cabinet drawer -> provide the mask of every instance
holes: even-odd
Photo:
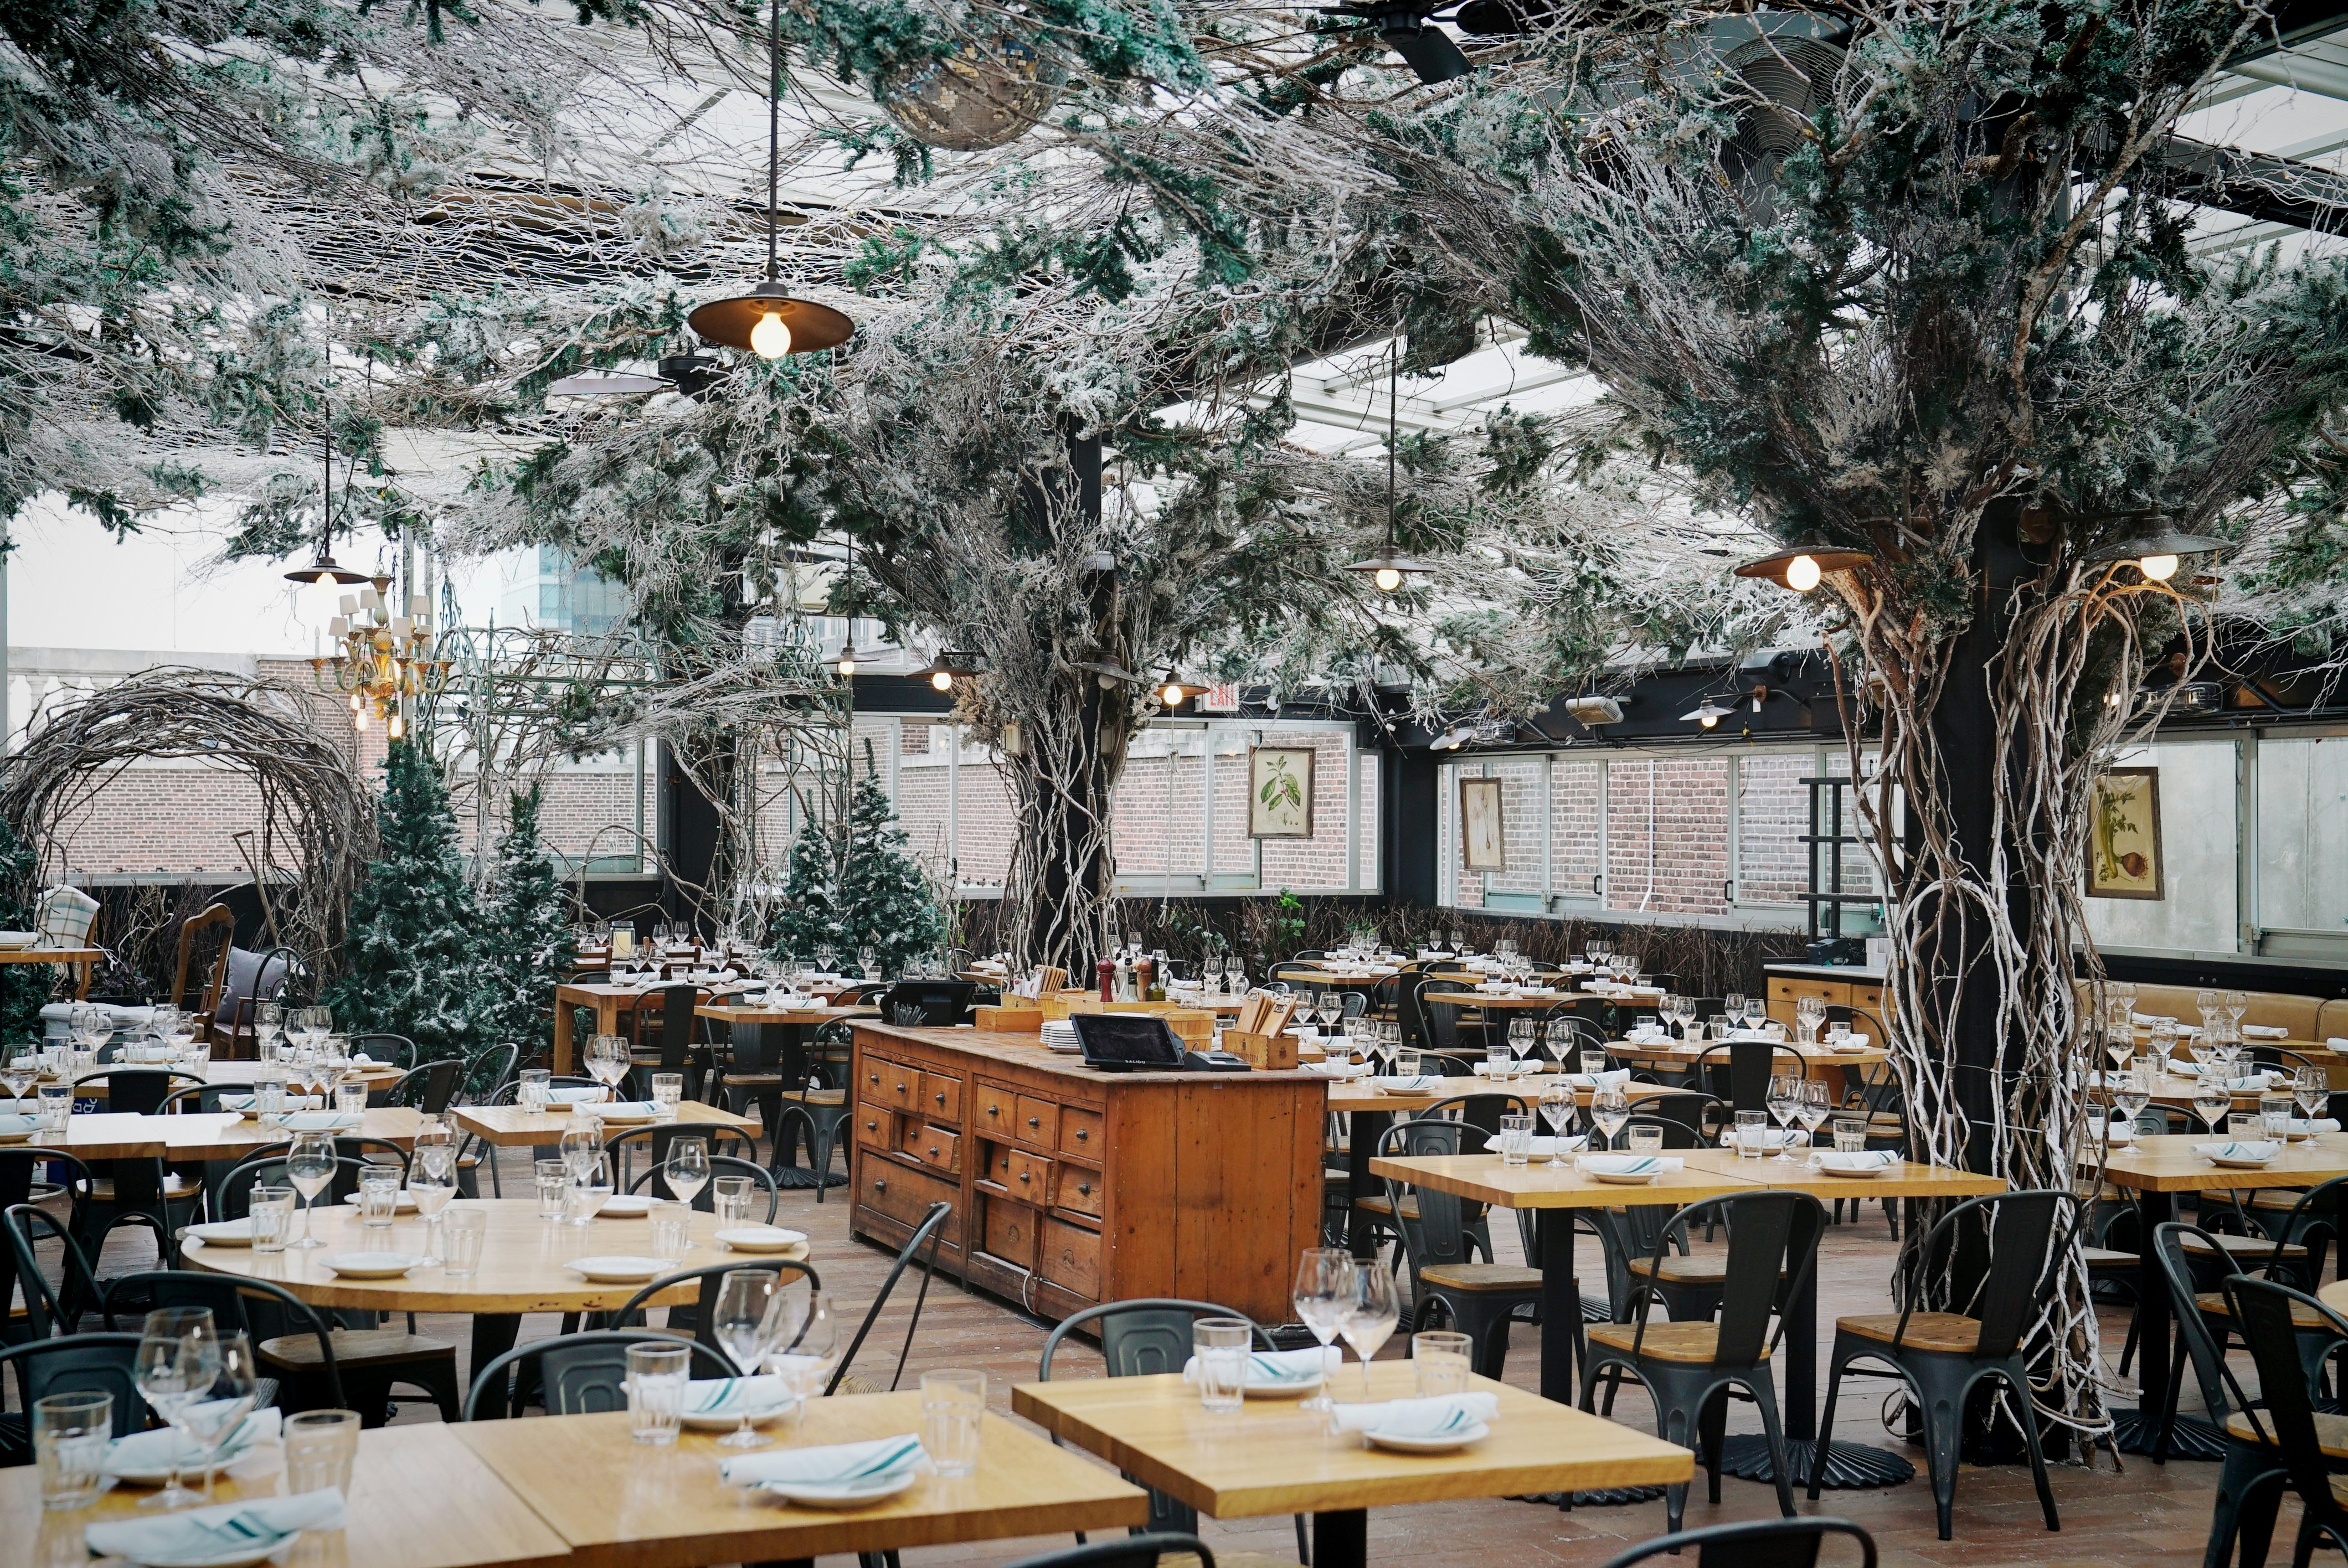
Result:
[[[1035,1210],[1022,1204],[989,1197],[984,1203],[983,1250],[1025,1271],[1034,1269],[1039,1215]]]
[[[1098,1234],[1066,1221],[1046,1217],[1043,1222],[1042,1243],[1038,1271],[1043,1278],[1086,1299],[1098,1300],[1100,1292],[1100,1238]]]
[[[962,1122],[963,1083],[961,1079],[935,1071],[927,1071],[922,1074],[920,1097],[922,1113],[929,1120],[959,1126]]]
[[[1042,1204],[1050,1202],[1054,1162],[1017,1148],[1002,1144],[989,1144],[991,1153],[986,1173],[1019,1200]]]
[[[960,1139],[956,1132],[934,1123],[910,1124],[902,1148],[925,1164],[940,1172],[955,1173],[960,1171]]]
[[[1805,997],[1813,997],[1830,1003],[1848,1004],[1850,987],[1846,983],[1804,979],[1773,977],[1768,979],[1768,996],[1771,1000],[1793,1001]]]
[[[961,1247],[963,1214],[959,1209],[959,1184],[889,1160],[869,1159],[860,1163],[856,1191],[859,1203],[908,1227],[920,1225],[932,1203],[942,1201],[956,1205],[956,1212],[947,1217],[941,1230],[941,1245],[959,1251]]]
[[[1066,1162],[1060,1166],[1056,1201],[1059,1206],[1100,1219],[1104,1211],[1105,1185],[1102,1172],[1087,1166]]]
[[[923,1075],[919,1070],[903,1064],[892,1062],[882,1064],[873,1099],[908,1112],[919,1114],[922,1109],[921,1101]]]
[[[865,1102],[859,1104],[856,1114],[855,1142],[860,1145],[885,1151],[897,1149],[899,1118],[896,1112]]]
[[[1061,1107],[1057,1147],[1061,1153],[1094,1159],[1103,1158],[1105,1141],[1102,1130],[1103,1119],[1100,1112],[1075,1106]]]
[[[1879,1020],[1882,1015],[1882,991],[1879,986],[1852,984],[1849,989],[1850,1006],[1866,1010]]]
[[[1022,1095],[1016,1098],[1014,1134],[1021,1142],[1046,1151],[1057,1148],[1061,1108],[1054,1102]]]
[[[1016,1094],[999,1085],[978,1081],[973,1088],[973,1102],[968,1125],[972,1132],[980,1135],[1010,1139],[1015,1125]]]

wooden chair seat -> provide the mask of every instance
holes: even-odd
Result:
[[[2314,1417],[2321,1450],[2328,1460],[2348,1460],[2348,1415],[2317,1412]],[[2250,1416],[2237,1410],[2228,1418],[2224,1427],[2228,1436],[2242,1441],[2258,1442],[2262,1440]],[[2273,1434],[2270,1427],[2263,1440],[2271,1444]]]
[[[1214,1553],[1217,1568],[1298,1568],[1294,1558],[1268,1553],[1228,1551],[1218,1547]],[[1201,1561],[1196,1553],[1163,1553],[1157,1558],[1157,1568],[1199,1568]]]
[[[454,1358],[455,1344],[397,1329],[337,1330],[332,1334],[332,1347],[337,1368],[376,1367]],[[258,1348],[262,1358],[291,1370],[304,1370],[323,1366],[323,1358],[315,1335],[299,1332],[263,1341]]]
[[[1362,1196],[1354,1200],[1353,1207],[1363,1212],[1392,1217],[1395,1213],[1390,1201],[1382,1194]],[[1403,1198],[1403,1214],[1405,1218],[1416,1219],[1419,1214],[1417,1199],[1414,1194]]]
[[[1663,1283],[1692,1286],[1725,1286],[1726,1273],[1725,1254],[1707,1254],[1697,1255],[1672,1255],[1664,1257],[1659,1271],[1653,1270],[1653,1259],[1650,1256],[1640,1256],[1628,1261],[1627,1271],[1635,1277],[1647,1278],[1653,1271]]]
[[[727,1072],[724,1080],[726,1087],[763,1088],[778,1087],[783,1081],[781,1074],[771,1072]]]
[[[1704,1365],[1716,1359],[1719,1326],[1713,1322],[1651,1322],[1645,1325],[1644,1339],[1639,1342],[1639,1356],[1661,1361]],[[1590,1341],[1628,1355],[1639,1336],[1640,1324],[1595,1324],[1587,1330]],[[1770,1348],[1765,1344],[1761,1359],[1767,1360]]]
[[[2295,1329],[2315,1331],[2330,1328],[2330,1320],[2312,1307],[2294,1303],[2292,1307],[2292,1323]],[[2195,1304],[2206,1317],[2230,1318],[2230,1309],[2224,1294],[2218,1292],[2196,1294]]]
[[[162,1191],[167,1198],[189,1196],[197,1191],[197,1184],[193,1180],[177,1172],[166,1171]],[[96,1178],[91,1184],[91,1196],[94,1201],[109,1202],[115,1198],[116,1184],[112,1178]]]
[[[2216,1242],[2219,1250],[2236,1257],[2270,1258],[2276,1255],[2276,1243],[2264,1236],[2245,1236],[2230,1234],[2214,1234],[2211,1238]],[[2183,1250],[2207,1254],[2211,1250],[2199,1235],[2188,1234],[2181,1238]],[[2280,1254],[2284,1258],[2305,1258],[2308,1255],[2305,1247],[2297,1244],[2284,1244]]]
[[[866,1375],[850,1372],[840,1378],[838,1386],[831,1393],[841,1396],[874,1394],[883,1394],[889,1392],[887,1386]]]
[[[2256,1209],[2287,1212],[2295,1207],[2305,1195],[2304,1190],[2281,1189],[2261,1189],[2250,1195],[2248,1206]]]
[[[1908,1317],[1905,1337],[1899,1337],[1900,1314],[1890,1313],[1838,1317],[1837,1331],[1889,1345],[1898,1337],[1903,1348],[1962,1355],[1972,1355],[1978,1350],[1981,1327],[1979,1320],[1959,1314],[1918,1312]]]
[[[804,1105],[835,1107],[845,1105],[846,1094],[843,1090],[810,1090],[783,1096],[786,1102]],[[741,1082],[743,1080],[729,1080],[729,1082]]]
[[[2103,1247],[2089,1246],[2083,1248],[2086,1268],[2091,1272],[2133,1269],[2139,1266],[2141,1260],[2138,1255]]]
[[[1541,1270],[1509,1265],[1472,1264],[1430,1265],[1420,1271],[1420,1279],[1430,1285],[1470,1292],[1539,1291],[1542,1283]]]

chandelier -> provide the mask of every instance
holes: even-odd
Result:
[[[334,651],[310,660],[317,689],[348,695],[355,729],[364,733],[373,718],[385,723],[391,740],[405,735],[402,701],[444,692],[452,661],[437,657],[427,600],[420,595],[409,598],[405,614],[394,615],[384,596],[393,579],[378,576],[355,594],[343,595],[340,613],[329,623]]]

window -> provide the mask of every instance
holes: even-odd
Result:
[[[2094,897],[2085,899],[2088,929],[2098,947],[2231,952],[2237,949],[2237,843],[2238,746],[2230,739],[2168,743],[2142,747],[2115,758],[2115,767],[2157,767],[2164,897],[2159,900]]]

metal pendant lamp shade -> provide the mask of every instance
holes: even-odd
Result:
[[[1825,575],[1856,570],[1868,565],[1875,559],[1870,551],[1836,548],[1821,543],[1804,543],[1733,568],[1735,576],[1767,580],[1805,594],[1816,588]]]
[[[324,553],[311,565],[287,570],[283,575],[286,580],[303,586],[349,586],[371,580],[368,574],[342,568],[329,552]]]

